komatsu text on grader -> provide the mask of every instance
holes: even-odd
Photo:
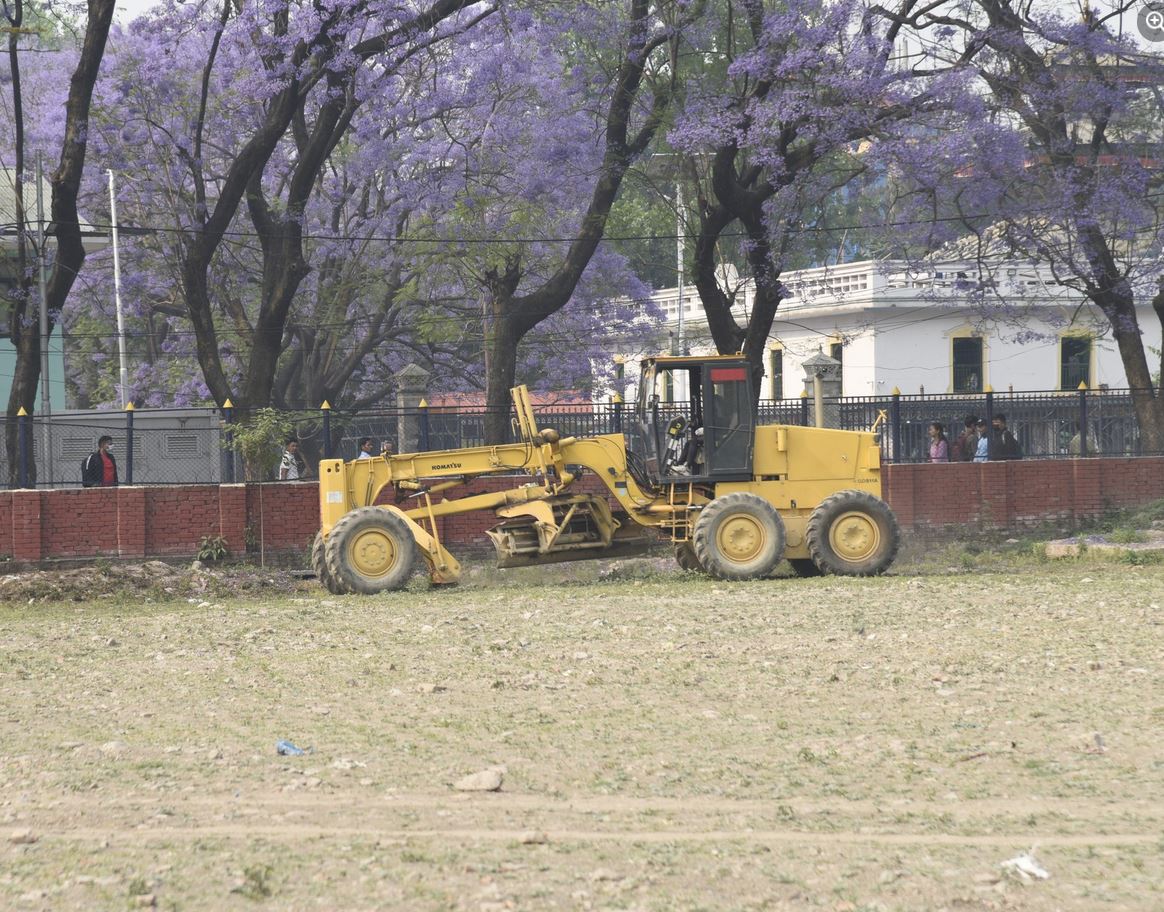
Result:
[[[372,593],[404,587],[419,557],[425,559],[433,583],[456,583],[461,568],[439,539],[440,517],[491,509],[499,521],[489,532],[503,567],[642,553],[659,534],[672,541],[679,566],[731,581],[765,577],[786,557],[798,574],[873,575],[886,570],[896,555],[900,534],[893,514],[880,497],[880,452],[874,433],[755,423],[750,366],[739,356],[649,358],[644,361],[637,400],[624,432],[585,438],[561,437],[554,429],[538,429],[526,387],[513,389],[517,443],[351,460],[323,460],[319,469],[322,527],[313,547],[313,564],[322,582],[334,593]],[[511,488],[450,498],[449,492],[484,476],[513,476]],[[572,491],[586,471],[605,485],[607,495]],[[661,402],[662,391],[684,395],[681,402]]]

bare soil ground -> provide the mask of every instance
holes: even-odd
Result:
[[[727,584],[675,572],[661,562],[628,562],[599,580],[594,565],[499,574],[477,569],[461,588],[435,591],[423,586],[386,598],[335,597],[285,576],[251,574],[262,594],[227,598],[231,580],[115,587],[101,597],[82,584],[47,603],[29,588],[0,607],[0,909],[540,910],[544,909],[1145,910],[1164,908],[1164,566],[997,563],[978,555],[991,570],[938,567],[871,580],[814,579]],[[999,865],[1032,847],[1051,878],[1026,884]],[[500,792],[458,792],[451,786],[465,775],[498,766],[506,771]],[[314,750],[296,758],[276,754],[280,738]]]

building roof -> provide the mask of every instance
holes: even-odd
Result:
[[[19,226],[16,214],[15,169],[0,168],[0,250],[10,246]],[[37,229],[36,186],[35,174],[26,173],[24,188],[25,215],[26,225],[31,229]],[[99,241],[94,243],[93,238],[106,238],[107,232],[98,230],[82,218],[79,224],[82,236],[86,238],[87,250],[102,246]],[[46,223],[46,232],[52,235],[53,231],[49,224],[51,197],[51,183],[47,177],[42,177],[41,181],[44,216]]]
[[[15,184],[15,169],[0,168],[0,236],[14,234],[17,228]],[[35,177],[30,175],[25,182],[24,195],[26,210],[26,221],[35,225],[36,209],[36,192]],[[44,177],[41,181],[45,214],[47,219],[51,195],[51,183]]]

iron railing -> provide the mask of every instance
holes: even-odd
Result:
[[[15,420],[11,479],[8,449],[0,447],[0,470],[13,487],[68,487],[80,484],[80,464],[102,435],[110,434],[122,484],[210,484],[273,479],[283,441],[271,440],[266,477],[249,478],[234,439],[235,419],[230,409],[143,410],[74,412],[46,419],[24,416]],[[824,398],[823,417],[827,427],[855,430],[878,425],[884,460],[888,462],[928,462],[930,423],[942,422],[951,441],[961,432],[966,415],[989,418],[1003,413],[1026,458],[1064,458],[1076,456],[1155,455],[1144,450],[1130,390],[1060,391]],[[396,451],[453,449],[484,445],[487,408],[420,407],[351,413],[336,408],[285,413],[289,425],[294,427],[309,467],[326,457],[356,458],[358,440],[368,436]],[[631,427],[632,406],[617,402],[534,407],[539,426],[555,428],[561,435],[582,437],[624,432]],[[816,421],[811,400],[804,398],[759,401],[757,422],[808,425]],[[660,418],[686,412],[685,403],[661,403]],[[507,411],[504,426],[512,427]]]

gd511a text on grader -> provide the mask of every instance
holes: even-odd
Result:
[[[894,560],[900,539],[895,517],[880,496],[880,450],[874,433],[755,423],[750,367],[740,356],[674,357],[645,359],[636,403],[624,432],[585,438],[561,437],[554,429],[538,429],[526,387],[513,389],[517,443],[320,463],[321,528],[313,547],[313,565],[322,582],[334,593],[374,593],[402,588],[422,557],[435,584],[455,583],[461,567],[439,540],[438,518],[491,509],[499,521],[489,532],[503,568],[640,553],[660,534],[671,540],[680,566],[731,581],[767,577],[784,557],[798,574],[874,575],[883,572]],[[512,474],[512,488],[449,499],[447,493],[480,477]],[[610,496],[570,491],[585,470],[602,480]],[[663,390],[683,395],[680,402],[662,402]]]

